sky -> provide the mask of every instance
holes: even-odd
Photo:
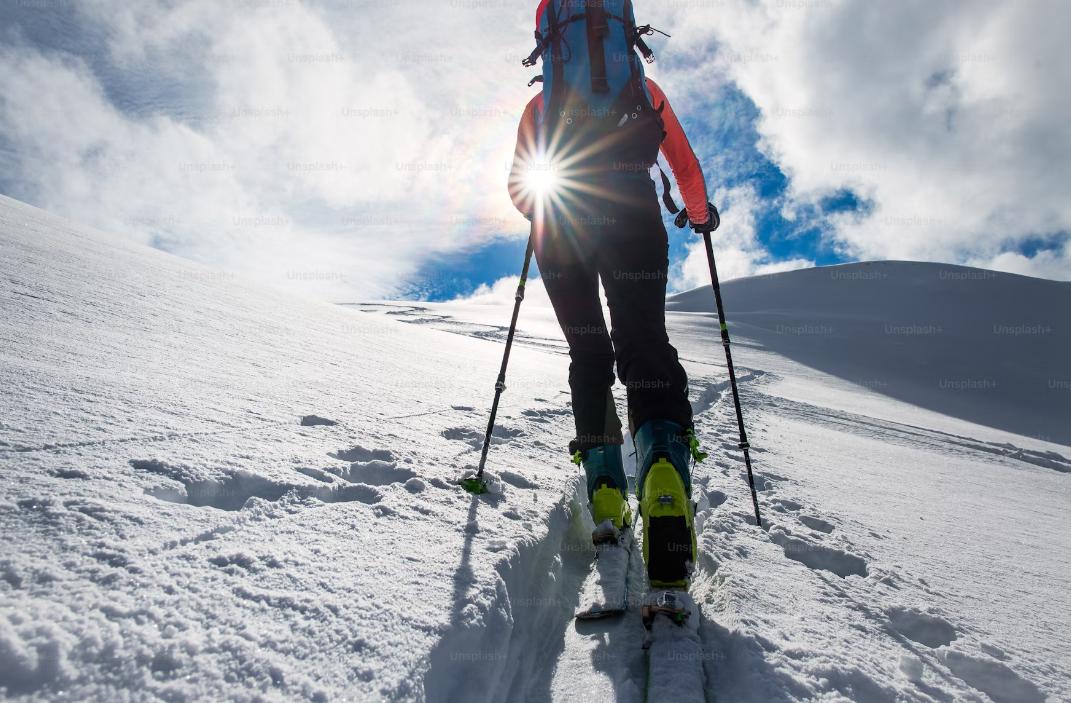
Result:
[[[529,228],[505,192],[507,172],[521,110],[535,91],[520,61],[530,51],[535,0],[383,3],[359,0],[13,0],[0,4],[0,192],[87,225],[251,278],[331,301],[401,298],[510,297]],[[1063,30],[1071,24],[1071,5],[1057,0],[900,0],[738,0],[653,2],[635,0],[637,17],[673,35],[650,40],[659,58],[647,71],[665,89],[698,155],[723,222],[714,243],[723,278],[856,260],[905,259],[959,263],[1063,280],[1071,279],[1071,93],[1071,62],[1064,57]],[[706,260],[696,235],[671,228],[671,290],[685,290],[706,282]]]

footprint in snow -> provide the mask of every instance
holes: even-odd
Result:
[[[349,483],[373,486],[385,486],[395,484],[403,484],[410,493],[421,493],[427,486],[417,476],[416,472],[406,468],[399,467],[392,451],[383,449],[370,449],[359,445],[351,448],[329,453],[330,457],[351,463],[344,471],[332,470],[333,473]]]
[[[726,502],[727,496],[724,492],[717,490],[708,490],[706,493],[710,509],[716,508]]]
[[[235,573],[238,569],[250,572],[255,573],[260,571],[257,558],[247,553],[237,552],[227,554],[220,554],[209,558],[208,561],[215,566]]]
[[[382,493],[376,487],[359,483],[351,483],[351,484],[322,487],[315,491],[311,492],[311,496],[328,503],[360,502],[369,505],[376,505],[383,499]]]
[[[447,440],[463,442],[477,448],[481,446],[483,439],[483,435],[472,427],[455,427],[444,430],[441,434]]]
[[[51,472],[51,476],[62,479],[78,479],[83,480],[91,478],[86,472],[78,469],[58,469]]]
[[[901,608],[897,607],[886,610],[890,628],[901,635],[915,642],[932,648],[936,648],[948,645],[957,638],[957,632],[951,624],[939,616],[914,609]]]
[[[1044,703],[1046,697],[1035,684],[1024,678],[1006,665],[991,659],[973,656],[956,650],[942,649],[937,652],[938,658],[948,667],[952,674],[986,695],[996,703]]]
[[[770,501],[771,508],[780,512],[796,512],[802,509],[803,506],[798,502],[788,499],[775,498]]]
[[[337,422],[326,418],[315,415],[308,415],[302,417],[300,422],[301,426],[333,426],[337,425]]]
[[[383,486],[399,483],[403,484],[416,477],[416,473],[411,470],[398,467],[393,461],[371,460],[372,461],[356,462],[352,463],[349,468],[340,474],[342,478],[350,483]]]
[[[530,421],[545,424],[550,423],[563,416],[567,415],[571,415],[571,410],[567,409],[531,409],[522,411],[521,415]]]
[[[858,556],[842,550],[796,538],[779,528],[770,531],[771,540],[782,547],[785,556],[814,570],[822,570],[831,572],[843,578],[853,575],[865,577],[869,574],[866,560]]]
[[[819,518],[806,515],[799,515],[798,518],[800,522],[811,529],[828,534],[834,531],[834,525],[826,521]]]
[[[453,427],[443,431],[442,436],[448,440],[463,442],[477,449],[482,447],[485,436],[483,432],[471,427]],[[491,436],[495,440],[510,440],[523,434],[522,430],[501,425],[496,425]]]
[[[203,471],[183,465],[171,464],[156,459],[148,460],[130,460],[130,464],[135,470],[157,475],[178,483],[180,486],[169,485],[155,486],[146,491],[154,497],[169,502],[234,511],[241,510],[250,498],[258,498],[272,502],[280,500],[287,492],[295,488],[292,484],[276,481],[249,471],[227,471],[206,477]]]
[[[294,470],[299,473],[324,483],[332,483],[334,480],[334,476],[328,472],[319,469],[307,467],[296,467]]]
[[[269,502],[277,502],[290,495],[300,499],[313,498],[327,503],[358,502],[372,505],[382,500],[382,494],[372,486],[355,483],[346,485],[308,485],[279,481],[245,470],[225,470],[206,478],[201,476],[202,471],[182,465],[170,464],[156,459],[148,460],[130,460],[130,465],[136,470],[170,479],[172,483],[150,487],[145,491],[151,496],[167,502],[232,511],[242,510],[250,500],[257,499]]]
[[[518,473],[506,470],[499,473],[497,477],[504,482],[517,488],[526,489],[538,489],[539,485]]]
[[[756,491],[761,492],[767,492],[773,490],[777,484],[765,477],[760,475],[755,475],[754,480]]]
[[[389,462],[394,460],[393,454],[390,450],[376,449],[368,449],[362,446],[358,445],[351,448],[327,453],[331,457],[342,461],[353,462],[376,460]]]

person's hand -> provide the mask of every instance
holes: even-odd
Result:
[[[699,224],[693,224],[693,230],[697,233],[701,234],[714,232],[720,227],[720,215],[716,207],[713,203],[708,202],[708,217],[707,222]]]
[[[720,227],[720,216],[718,210],[713,204],[708,202],[708,211],[709,215],[707,221],[699,224],[690,223],[686,210],[681,210],[675,219],[675,225],[679,228],[683,228],[689,224],[691,224],[694,231],[701,234],[714,232]]]

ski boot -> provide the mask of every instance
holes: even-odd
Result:
[[[594,544],[619,540],[622,531],[631,526],[632,519],[627,497],[627,480],[624,474],[620,445],[604,445],[584,451],[574,451],[573,461],[583,466],[586,474],[590,507],[596,528],[592,535]]]
[[[638,466],[637,489],[640,501],[640,514],[643,520],[643,553],[652,589],[688,589],[691,572],[696,560],[696,541],[689,469],[692,441],[690,432],[674,422],[663,420],[651,420],[638,429],[634,436]]]
[[[595,555],[591,575],[586,582],[581,600],[584,605],[575,614],[576,620],[583,621],[619,616],[628,609],[627,581],[632,550],[633,533],[631,528],[632,518],[628,500],[628,489],[624,472],[620,445],[604,445],[574,454],[574,461],[583,466],[587,475],[587,486],[591,512],[595,523],[592,538]]]

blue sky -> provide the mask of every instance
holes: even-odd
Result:
[[[98,0],[93,3],[6,3],[0,6],[0,192],[121,237],[143,242],[212,266],[328,300],[462,296],[517,273],[528,227],[505,195],[506,173],[520,111],[534,91],[519,61],[529,50],[534,2],[450,4],[419,0],[404,4],[253,0],[235,4],[198,0]],[[1071,80],[1059,30],[1071,9],[985,0],[964,4],[728,0],[713,5],[636,3],[637,15],[674,35],[651,41],[660,58],[650,71],[666,91],[703,164],[710,192],[724,214],[715,246],[725,278],[844,261],[893,258],[954,262],[1053,278],[1071,279],[1071,206],[1063,184],[1071,179],[1071,99],[1063,89]],[[706,268],[696,237],[671,228],[672,289],[702,285]]]

